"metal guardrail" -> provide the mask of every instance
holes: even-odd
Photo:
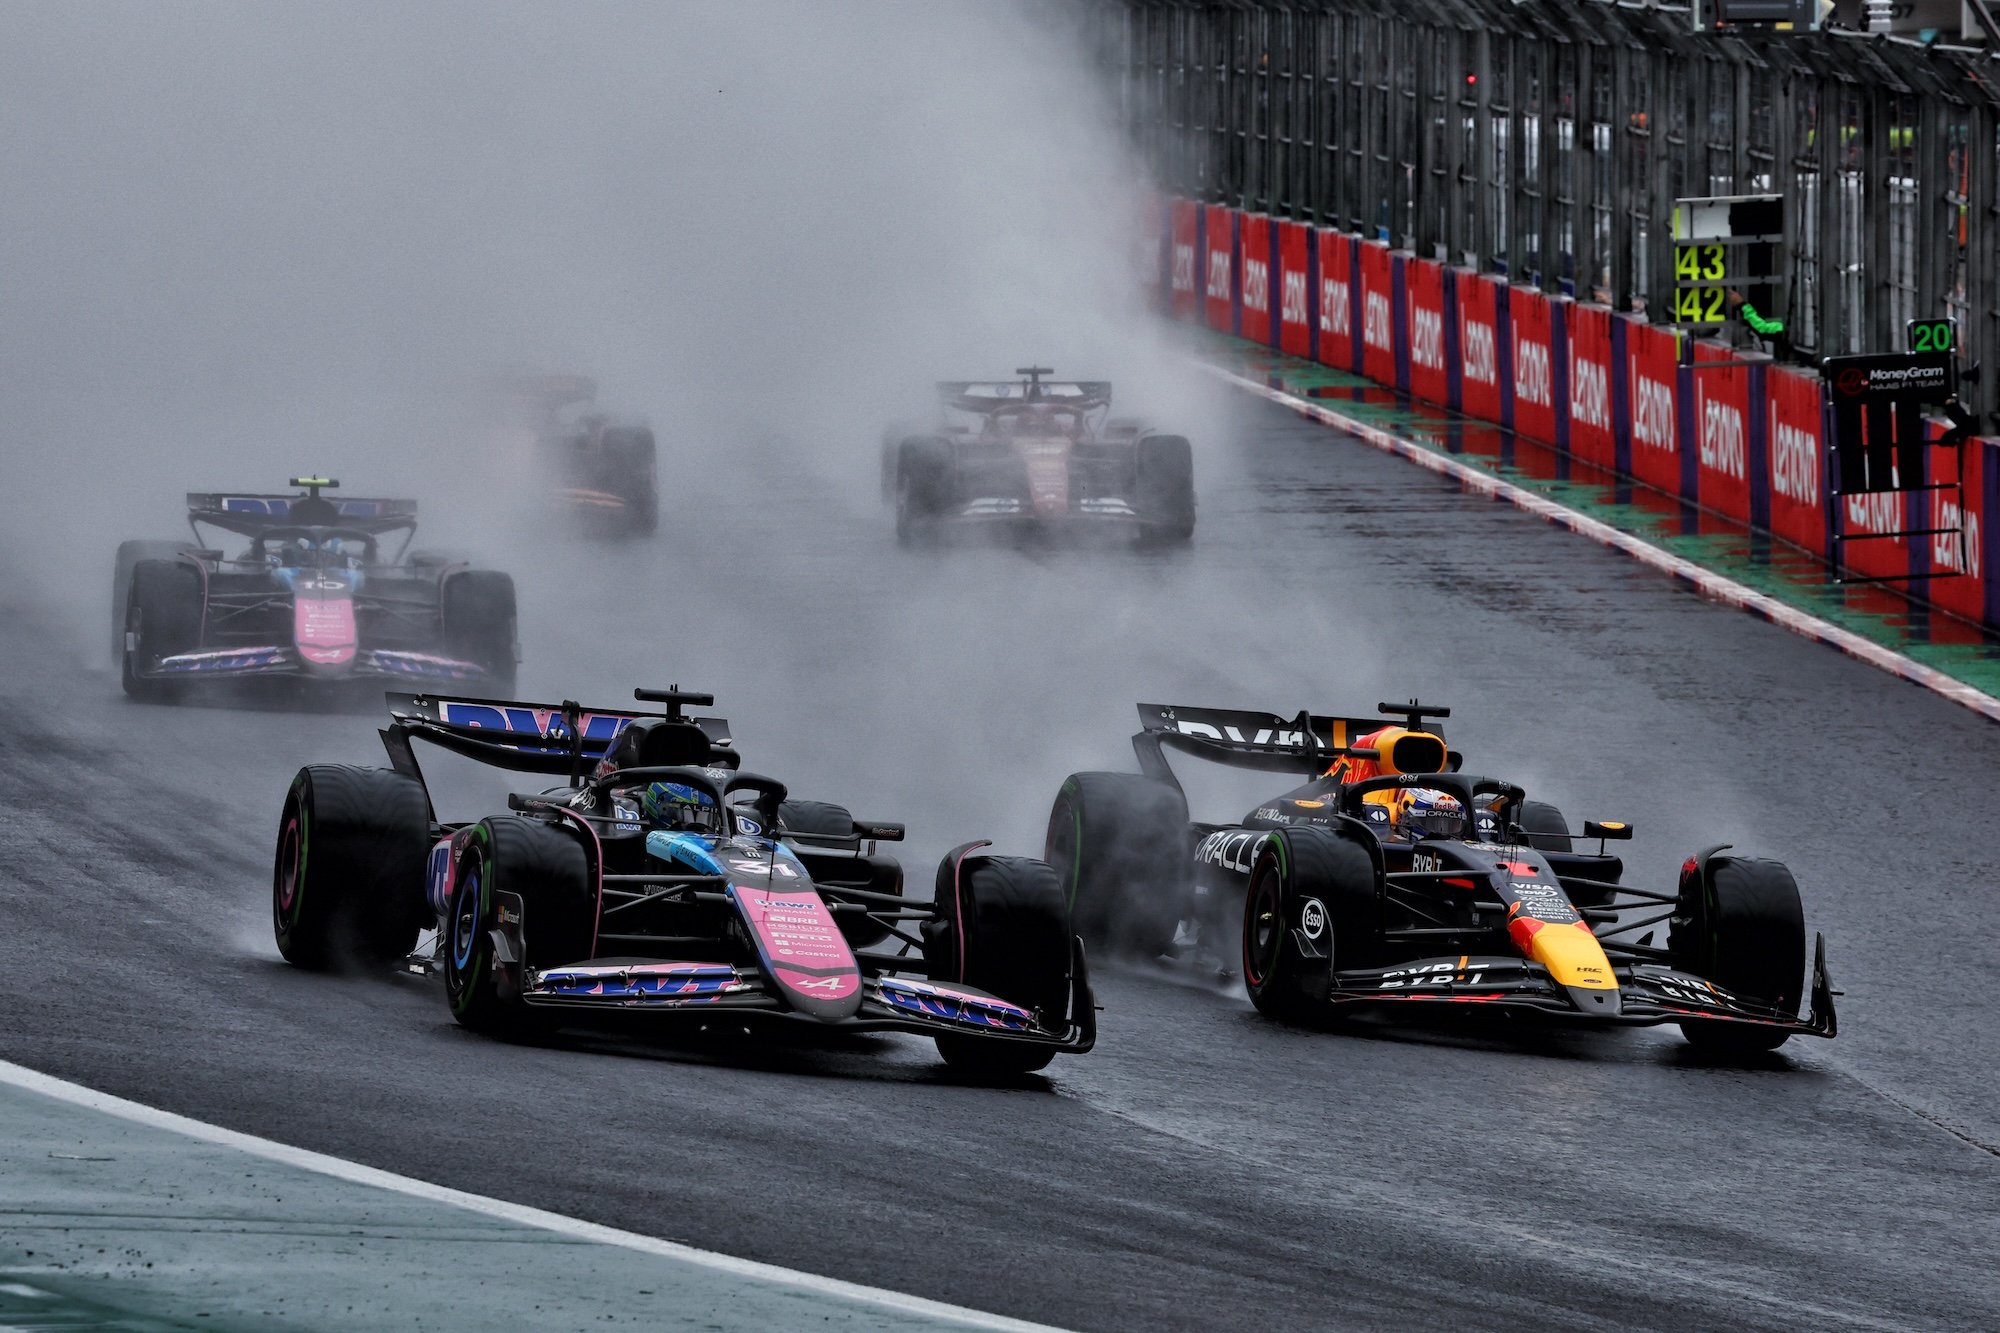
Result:
[[[2000,413],[2000,53],[1849,32],[1695,34],[1688,9],[1583,0],[1098,0],[1089,19],[1100,65],[1116,85],[1119,114],[1133,145],[1167,191],[1357,232],[1415,252],[1622,309],[1663,313],[1673,285],[1669,216],[1676,197],[1784,193],[1793,278],[1782,357],[1810,361],[1824,355],[1901,348],[1904,320],[1948,314],[1959,319],[1967,363],[1981,365],[1963,396],[1980,413]]]

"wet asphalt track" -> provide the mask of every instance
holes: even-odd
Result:
[[[837,492],[773,464],[754,490],[715,487],[674,497],[658,543],[609,551],[563,544],[522,552],[526,692],[616,704],[635,681],[716,689],[751,765],[873,817],[908,819],[914,882],[951,842],[982,834],[1034,851],[1053,788],[1072,767],[1128,765],[1134,699],[1330,710],[1413,693],[1450,703],[1467,766],[1517,776],[1581,816],[1632,819],[1634,882],[1663,882],[1703,842],[1735,841],[1793,864],[1845,995],[1839,1042],[1796,1042],[1758,1067],[1702,1067],[1668,1030],[1556,1035],[1450,1030],[1345,1037],[1280,1030],[1196,977],[1132,969],[1100,972],[1101,1047],[1022,1089],[953,1087],[916,1039],[861,1039],[830,1049],[588,1043],[585,1049],[508,1049],[459,1032],[428,985],[306,977],[275,959],[266,910],[270,838],[287,777],[300,761],[374,758],[369,717],[129,706],[94,656],[100,645],[12,579],[0,617],[0,1057],[214,1122],[444,1183],[746,1256],[1025,1317],[1091,1328],[1526,1326],[1891,1328],[2000,1325],[2000,1109],[1995,1103],[1993,818],[2000,732],[1942,701],[1741,614],[1704,604],[1621,558],[1263,405],[1233,404],[1242,445],[1203,459],[1201,529],[1185,554],[974,549],[901,554],[864,484]]]

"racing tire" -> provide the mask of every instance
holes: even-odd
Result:
[[[1552,803],[1533,800],[1523,800],[1519,814],[1519,824],[1529,847],[1542,851],[1570,851],[1572,846],[1570,827],[1562,811]]]
[[[469,555],[452,549],[421,548],[409,553],[406,563],[415,569],[438,570],[453,566],[469,564]]]
[[[1091,947],[1146,958],[1156,958],[1172,948],[1181,923],[1193,908],[1194,870],[1185,796],[1173,787],[1138,774],[1082,771],[1067,777],[1052,806],[1043,854],[1056,873],[1077,931]]]
[[[1145,540],[1154,545],[1185,543],[1191,538],[1196,519],[1192,452],[1190,442],[1181,435],[1143,435],[1136,441],[1135,492]]]
[[[658,506],[656,483],[656,442],[650,426],[637,425],[606,430],[604,438],[610,485],[606,488],[625,501],[619,529],[624,536],[650,536],[657,530]]]
[[[1668,953],[1674,967],[1711,981],[1736,994],[1789,1015],[1797,1015],[1804,989],[1805,932],[1803,906],[1794,877],[1782,862],[1712,855],[1696,858],[1683,868],[1676,910],[1669,924]],[[1744,1054],[1775,1050],[1792,1034],[1754,1024],[1688,1018],[1679,1024],[1686,1039],[1697,1048],[1725,1054]]]
[[[897,455],[895,492],[897,540],[906,547],[934,540],[943,515],[952,500],[954,453],[950,441],[936,438],[913,438],[902,442]]]
[[[554,1026],[547,1013],[532,1008],[522,997],[526,969],[578,963],[590,956],[596,925],[596,899],[583,846],[573,835],[540,820],[509,816],[488,818],[475,826],[461,859],[441,930],[447,1002],[455,1021],[470,1030],[509,1041],[534,1040]],[[500,923],[498,908],[502,893],[519,898],[522,957],[510,964],[498,956],[493,937]]]
[[[131,648],[121,647],[121,686],[128,696],[146,702],[167,702],[175,696],[179,682],[143,676],[139,670],[167,656],[192,650],[200,644],[203,616],[203,592],[200,571],[191,562],[175,559],[144,559],[134,564],[125,606],[125,625]]]
[[[924,957],[930,975],[935,979],[961,982],[1038,1013],[1044,1027],[1059,1027],[1068,1016],[1073,952],[1069,917],[1055,872],[1044,862],[1030,858],[974,855],[961,850],[948,854],[939,865],[934,903],[936,917],[923,925]],[[1057,1052],[1051,1045],[941,1033],[935,1039],[941,1058],[954,1070],[978,1077],[1006,1077],[1045,1069]]]
[[[515,687],[517,660],[517,619],[515,586],[509,574],[487,570],[468,570],[448,576],[439,592],[444,651],[451,656],[475,663],[485,671],[484,689],[500,697],[511,697]]]
[[[189,548],[186,542],[154,540],[131,540],[120,543],[116,553],[112,590],[111,642],[113,662],[121,662],[124,653],[127,607],[134,567],[142,560],[175,560]]]
[[[1291,1023],[1327,1022],[1339,1012],[1327,1007],[1333,973],[1373,964],[1380,952],[1382,891],[1375,859],[1358,841],[1325,828],[1297,827],[1272,831],[1257,845],[1246,894],[1242,937],[1243,975],[1252,1003],[1264,1015]]]
[[[904,879],[900,863],[889,856],[815,858],[815,844],[807,843],[795,848],[814,880],[838,901],[840,887],[900,897],[904,894]],[[845,807],[829,802],[789,799],[779,804],[779,832],[783,835],[802,835],[810,838],[837,839],[851,844],[855,837],[854,819]],[[836,921],[850,948],[872,948],[890,938],[889,926],[855,911],[836,912]]]
[[[425,867],[433,831],[428,798],[420,782],[389,770],[340,765],[313,765],[300,769],[289,790],[281,816],[273,876],[273,929],[279,953],[294,966],[317,971],[388,965],[409,955],[431,917],[425,893]]]

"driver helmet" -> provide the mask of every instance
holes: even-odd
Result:
[[[713,833],[721,832],[722,815],[718,805],[710,794],[696,787],[676,782],[657,781],[650,784],[641,794],[640,803],[647,818],[662,828]]]
[[[1464,804],[1459,798],[1447,792],[1425,788],[1413,788],[1397,822],[1399,829],[1405,837],[1415,838],[1427,836],[1462,839],[1467,836],[1468,824]]]

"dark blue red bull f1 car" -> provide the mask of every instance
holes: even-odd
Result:
[[[119,547],[113,587],[113,644],[127,694],[161,702],[198,683],[281,677],[322,688],[353,680],[472,683],[511,693],[517,659],[515,594],[512,579],[445,552],[408,549],[417,527],[414,500],[331,498],[320,494],[339,485],[330,478],[292,478],[302,494],[189,493],[186,506],[194,543],[127,541]],[[219,533],[245,538],[242,548],[229,554],[209,543]]]
[[[929,904],[905,897],[901,866],[877,846],[903,837],[902,826],[857,820],[836,804],[792,799],[781,781],[741,770],[725,720],[684,715],[713,697],[675,691],[634,691],[637,699],[667,704],[663,714],[393,693],[384,738],[392,769],[315,765],[299,770],[283,807],[274,872],[274,933],[283,956],[304,968],[397,963],[442,976],[453,1015],[464,1026],[512,1040],[616,1013],[775,1022],[916,1033],[932,1037],[947,1064],[982,1074],[1026,1073],[1094,1045],[1095,1018],[1085,961],[1053,870],[1036,859],[987,855],[970,842],[943,858]],[[437,822],[415,753],[417,740],[508,770],[564,776],[563,786],[508,798],[510,813],[456,825]]]

